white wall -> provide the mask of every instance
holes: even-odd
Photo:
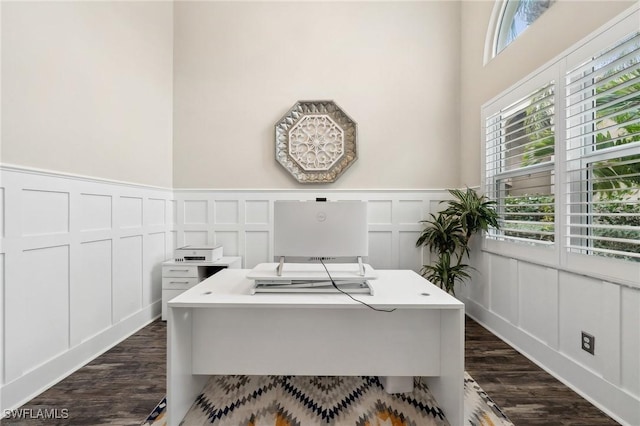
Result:
[[[1,69],[0,272],[0,410],[21,404],[157,317],[160,311],[160,262],[170,256],[174,242],[171,193],[172,184],[172,142],[173,6],[171,2],[2,2],[1,7]]]
[[[640,423],[640,267],[632,263],[561,252],[558,248],[542,248],[489,241],[482,245],[477,241],[473,263],[478,268],[472,284],[456,293],[465,301],[466,312],[531,359],[623,424],[636,426]],[[629,7],[631,2],[577,2],[560,0],[497,57],[483,66],[484,39],[494,3],[486,2],[465,2],[463,7],[462,66],[462,115],[463,129],[460,161],[468,166],[461,169],[461,183],[476,184],[480,181],[482,152],[480,109],[482,105],[556,57]],[[582,330],[596,337],[595,354],[591,355],[580,348]]]
[[[275,159],[274,124],[299,100],[333,99],[359,126],[359,158],[330,188],[439,188],[456,186],[458,182],[458,134],[460,2],[216,2],[180,1],[175,4],[175,33],[174,186],[178,188],[297,188],[301,187]]]
[[[484,65],[485,40],[496,2],[490,1],[463,1],[461,11],[461,71],[460,90],[461,94],[460,115],[461,143],[459,160],[461,165],[459,183],[463,186],[476,186],[480,184],[481,168],[481,140],[482,132],[480,116],[480,110],[483,105],[549,61],[634,4],[634,0],[607,1],[575,0],[557,0],[538,20],[497,56]]]
[[[166,187],[172,186],[172,113],[173,7],[171,2],[122,2],[118,1],[100,2],[2,2],[2,163]]]
[[[161,262],[170,257],[175,246],[174,221],[175,204],[172,200],[172,191],[137,185],[132,185],[4,166],[0,172],[0,280],[3,289],[0,316],[4,324],[4,339],[0,340],[3,357],[0,379],[1,409],[15,408],[157,317],[160,311],[161,285]]]

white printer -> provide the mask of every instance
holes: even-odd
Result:
[[[174,259],[177,262],[213,262],[223,257],[223,248],[221,245],[215,246],[197,246],[187,245],[187,246],[176,248]]]

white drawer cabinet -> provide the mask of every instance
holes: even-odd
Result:
[[[162,320],[166,320],[167,310],[167,302],[220,270],[226,268],[237,269],[241,268],[241,257],[223,257],[218,260],[213,262],[185,262],[167,261],[162,264]]]
[[[172,290],[185,290],[190,288],[201,281],[198,277],[162,277],[162,288]]]
[[[198,278],[200,273],[202,273],[202,268],[199,268],[198,265],[185,265],[181,264],[175,265],[173,264],[169,265],[163,264],[163,268],[162,273],[163,278],[170,278],[174,277],[181,278],[187,277]]]

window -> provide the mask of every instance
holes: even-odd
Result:
[[[553,4],[555,0],[506,0],[502,5],[500,17],[495,31],[494,56],[500,52],[515,39]]]
[[[493,230],[489,234],[492,238],[517,240],[540,244],[552,244],[555,238],[554,156],[555,144],[554,111],[554,94],[555,86],[553,82],[547,83],[508,106],[490,115],[486,121],[487,126],[486,143],[487,152],[486,163],[486,187],[488,196],[497,201],[497,210],[500,216],[501,231]]]
[[[635,33],[614,44],[612,48],[598,53],[566,74],[567,177],[568,211],[568,247],[569,251],[640,261],[640,33]]]
[[[552,247],[554,255],[545,257],[545,262],[558,262],[569,268],[583,268],[602,274],[602,258],[614,258],[624,261],[624,267],[606,272],[607,276],[635,282],[640,268],[640,32],[637,25],[640,12],[636,6],[628,15],[516,86],[510,91],[483,107],[485,154],[484,189],[489,198],[495,200],[500,218],[501,230],[492,229],[488,234],[487,248],[512,252],[516,250],[525,256],[538,256],[543,252],[522,251],[523,244]]]

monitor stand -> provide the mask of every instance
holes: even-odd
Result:
[[[366,280],[358,281],[334,281],[335,287],[331,281],[299,281],[293,280],[288,283],[280,283],[276,284],[257,281],[256,280],[250,294],[263,293],[302,293],[306,294],[321,293],[337,294],[341,293],[373,295],[373,290]]]
[[[370,265],[362,264],[362,257],[358,257],[358,263],[329,263],[323,267],[318,263],[287,263],[285,267],[284,257],[279,257],[280,263],[265,263],[257,265],[247,274],[247,278],[255,281],[251,294],[258,293],[341,293],[341,292],[373,295],[373,290],[368,281],[377,279],[377,274]]]
[[[278,277],[282,276],[282,272],[285,260],[285,256],[280,256],[278,265],[276,271],[276,273]],[[365,276],[365,268],[362,260],[362,256],[357,256],[358,268],[360,276]]]

